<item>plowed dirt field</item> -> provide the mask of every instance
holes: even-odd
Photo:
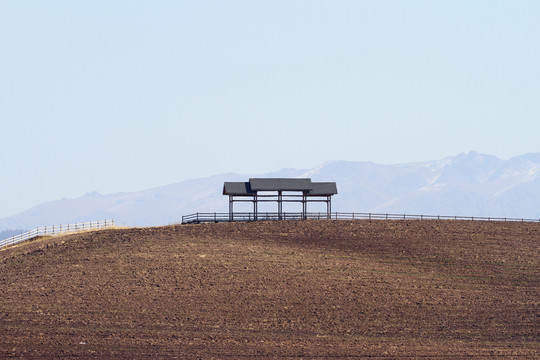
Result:
[[[540,224],[466,221],[296,221],[186,225],[151,228],[113,229],[41,239],[0,251],[0,357],[55,358],[73,357],[94,358],[144,358],[148,357],[189,359],[254,358],[434,358],[540,358]]]

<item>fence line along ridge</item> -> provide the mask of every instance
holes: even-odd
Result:
[[[54,235],[77,232],[81,231],[94,230],[109,228],[114,226],[114,219],[105,220],[85,222],[63,225],[56,225],[39,227],[29,231],[0,241],[0,248],[22,242],[39,236],[48,235]]]
[[[293,212],[257,212],[259,213],[247,212],[221,213],[213,212],[215,213],[198,213],[182,216],[182,224],[193,224],[207,222],[236,222],[259,221],[296,220],[363,220],[361,219],[370,220],[465,220],[488,221],[508,221],[531,222],[540,222],[540,219],[515,218],[503,217],[456,216],[428,215],[395,214],[387,213],[383,214],[379,213],[356,213],[334,212],[330,213],[324,212],[311,212],[307,213]]]

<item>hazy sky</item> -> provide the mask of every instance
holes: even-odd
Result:
[[[94,190],[104,193],[140,190],[183,180],[226,172],[263,173],[286,167],[311,168],[333,159],[393,163],[438,159],[472,150],[505,158],[540,150],[540,1],[432,1],[312,1],[60,1],[0,0],[0,217],[11,215],[44,201],[79,196]]]

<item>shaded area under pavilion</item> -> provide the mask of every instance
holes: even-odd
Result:
[[[307,216],[307,207],[309,202],[324,202],[327,206],[327,218],[331,217],[331,197],[337,193],[337,187],[335,182],[313,182],[308,178],[252,178],[247,182],[224,182],[223,195],[229,195],[229,220],[234,221],[234,202],[252,202],[253,206],[254,220],[257,220],[258,208],[259,203],[264,202],[277,202],[277,209],[278,219],[282,220],[283,214],[283,203],[302,203],[302,211],[301,215],[304,220]]]

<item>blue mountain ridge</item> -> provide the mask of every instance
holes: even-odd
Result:
[[[227,173],[199,179],[194,179],[136,192],[103,195],[93,192],[78,198],[46,202],[18,214],[0,219],[0,231],[105,219],[115,219],[116,224],[130,226],[148,226],[172,224],[181,222],[181,216],[196,212],[228,212],[228,199],[221,194],[224,181],[246,181],[251,177],[310,177],[314,181],[336,181],[339,193],[333,199],[333,211],[479,216],[540,218],[540,153],[527,154],[503,160],[491,155],[469,152],[439,160],[388,165],[378,164],[372,162],[332,161],[313,169],[303,170],[287,169],[265,174],[243,174]],[[286,211],[300,211],[302,205],[290,203]],[[324,211],[323,206],[310,205],[309,211]],[[249,203],[239,207],[239,211],[250,211]],[[276,211],[270,204],[259,211]]]

